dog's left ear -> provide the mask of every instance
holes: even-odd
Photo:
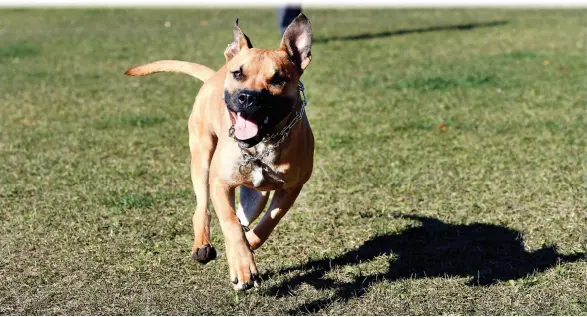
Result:
[[[249,38],[244,34],[238,25],[238,19],[236,19],[233,32],[234,36],[233,43],[229,44],[224,53],[227,62],[237,55],[241,50],[251,48],[253,47],[251,43]]]
[[[284,33],[281,43],[280,49],[287,52],[294,63],[303,71],[309,64],[311,60],[311,44],[312,32],[311,25],[307,17],[302,13],[299,14],[293,22],[289,25]]]

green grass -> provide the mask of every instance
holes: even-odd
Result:
[[[420,77],[403,80],[399,80],[397,84],[398,88],[407,88],[428,90],[445,89],[458,87],[473,88],[490,85],[494,82],[493,76],[484,74],[482,75],[475,74],[464,77],[449,77],[445,76],[429,77]]]
[[[584,10],[541,11],[537,10],[307,10],[314,30],[313,60],[303,78],[309,101],[308,113],[316,138],[315,171],[298,200],[267,243],[255,254],[264,282],[260,289],[235,295],[228,280],[222,235],[213,216],[212,240],[219,250],[219,259],[202,267],[190,259],[192,233],[191,216],[196,204],[190,180],[187,119],[200,83],[187,76],[163,73],[144,78],[123,77],[126,68],[158,59],[184,59],[219,68],[223,63],[222,52],[231,39],[235,17],[255,46],[277,48],[279,41],[274,9],[221,10],[195,9],[3,10],[0,38],[0,313],[5,314],[380,314],[587,315],[585,184],[585,48]]]
[[[36,45],[30,43],[22,42],[17,42],[13,43],[6,43],[0,46],[0,58],[6,59],[7,58],[16,59],[14,58],[33,56],[40,54],[40,48]]]
[[[105,129],[112,128],[118,126],[140,127],[144,127],[155,126],[165,121],[165,118],[159,117],[148,116],[136,115],[125,115],[118,117],[110,117],[106,118],[99,123],[98,127]]]

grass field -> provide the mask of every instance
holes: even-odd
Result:
[[[255,46],[275,48],[280,44],[274,8],[235,10],[202,9],[78,10],[0,10],[0,314],[297,314],[587,314],[586,214],[584,177],[586,160],[585,71],[585,10],[540,11],[536,10],[306,10],[314,28],[313,60],[303,78],[309,101],[308,113],[316,138],[315,169],[311,180],[267,244],[255,253],[264,282],[260,288],[240,295],[231,290],[218,220],[213,216],[212,238],[220,253],[217,260],[203,266],[189,259],[192,240],[191,215],[196,205],[189,174],[187,119],[200,83],[185,75],[160,74],[145,78],[129,78],[122,75],[128,67],[160,59],[192,60],[218,69],[223,63],[223,50],[232,38],[232,23],[236,17]]]

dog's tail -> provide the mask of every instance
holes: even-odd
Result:
[[[134,67],[127,70],[125,74],[129,76],[145,76],[153,73],[164,72],[170,72],[183,73],[199,79],[205,81],[211,77],[215,72],[215,71],[205,66],[198,64],[189,62],[173,60],[161,60],[154,62]]]

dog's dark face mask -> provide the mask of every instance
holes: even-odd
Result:
[[[280,96],[272,95],[268,90],[264,89],[260,91],[245,89],[240,89],[231,93],[227,90],[224,91],[224,97],[231,119],[234,129],[234,136],[240,146],[246,148],[251,147],[259,143],[269,133],[276,133],[276,127],[287,118],[294,108],[295,99],[288,96]]]

